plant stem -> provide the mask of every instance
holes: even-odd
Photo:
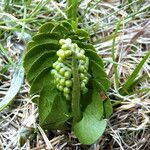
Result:
[[[78,22],[77,18],[77,14],[78,0],[68,0],[67,12],[68,18],[69,19],[71,23],[75,30],[77,27]]]
[[[80,102],[80,84],[78,70],[78,61],[77,61],[75,53],[74,52],[72,59],[72,65],[73,79],[73,83],[72,98],[72,109],[73,121],[73,125],[76,121],[77,122],[81,119],[81,115]]]
[[[120,27],[122,20],[118,20],[120,21],[118,22],[113,36],[112,48],[111,53],[112,51],[112,58],[113,62],[117,62],[115,54],[115,44],[116,38],[118,34],[118,31]],[[116,89],[120,88],[119,87],[120,81],[119,83],[118,70],[118,65],[114,63],[113,65],[114,73],[114,81],[115,83],[114,84]]]

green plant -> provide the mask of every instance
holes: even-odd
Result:
[[[103,133],[106,127],[106,122],[105,118],[107,118],[111,115],[112,111],[111,103],[105,92],[109,89],[110,83],[104,70],[103,60],[98,56],[94,47],[86,41],[89,39],[89,34],[85,30],[77,28],[77,19],[73,12],[77,10],[71,6],[78,6],[70,1],[69,6],[68,12],[72,12],[69,18],[70,23],[66,21],[54,22],[50,22],[46,23],[40,27],[39,31],[32,39],[28,44],[27,49],[24,60],[24,66],[28,83],[31,85],[30,94],[34,102],[38,104],[39,116],[39,121],[42,128],[47,129],[66,129],[66,125],[68,121],[72,124],[72,129],[82,144],[91,144],[95,142]],[[105,99],[103,96],[100,95],[105,95]]]
[[[128,78],[126,82],[122,85],[122,87],[119,91],[121,95],[127,95],[133,93],[134,93],[133,90],[139,82],[145,78],[146,76],[147,78],[147,74],[145,74],[142,76],[138,77],[138,75],[142,68],[145,62],[149,59],[150,55],[150,51],[149,50],[140,62],[132,73]],[[149,87],[148,89],[150,90]]]
[[[118,90],[119,89],[119,93],[124,96],[127,95],[129,95],[136,92],[137,91],[134,91],[137,84],[140,83],[143,79],[147,77],[147,74],[145,74],[142,76],[138,77],[138,75],[146,61],[149,59],[150,54],[149,50],[140,62],[132,73],[128,78],[123,85],[120,85],[120,82],[118,74],[118,69],[117,62],[115,54],[115,42],[117,35],[119,29],[121,24],[122,20],[119,20],[116,27],[113,37],[112,48],[112,59],[114,63],[113,65],[114,73],[114,82],[115,88]],[[145,90],[147,91],[150,89],[148,88],[140,90],[143,91]],[[120,87],[120,89],[118,88]]]

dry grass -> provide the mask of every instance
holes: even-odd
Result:
[[[108,122],[108,127],[103,137],[92,146],[86,146],[79,144],[73,134],[74,133],[63,133],[60,131],[47,132],[42,130],[36,121],[38,115],[36,106],[30,99],[28,94],[29,88],[26,82],[23,84],[18,94],[12,104],[0,113],[0,149],[13,150],[30,150],[52,149],[59,150],[70,150],[74,149],[78,150],[82,149],[99,150],[150,150],[150,91],[142,91],[136,92],[130,95],[123,96],[118,93],[119,88],[115,87],[114,82],[113,62],[111,57],[112,39],[112,34],[119,19],[122,18],[123,22],[116,39],[115,52],[118,59],[118,76],[122,85],[146,53],[150,48],[150,4],[149,0],[141,1],[132,1],[132,6],[125,0],[121,3],[120,1],[105,1],[101,2],[86,0],[80,4],[80,14],[84,17],[79,17],[80,25],[88,29],[92,37],[92,41],[98,53],[103,57],[107,73],[108,74],[112,84],[111,88],[108,92],[114,106],[114,113]],[[2,2],[0,2],[0,42],[5,49],[7,54],[1,53],[0,58],[0,101],[7,94],[15,68],[14,66],[18,63],[22,53],[25,49],[25,43],[43,22],[50,20],[58,20],[63,17],[66,18],[64,11],[65,5],[65,1],[58,2],[54,1],[49,2],[43,1],[43,8],[41,8],[37,11],[31,12],[36,5],[37,1],[33,1],[30,7],[27,6],[27,12],[21,4],[21,2],[12,6],[10,11],[2,10]],[[38,127],[38,134],[35,134],[35,137],[27,141],[27,143],[20,149],[18,141],[19,134],[24,127],[29,127],[29,129],[33,127]],[[147,77],[140,83],[136,86],[135,91],[150,87],[150,58],[140,72],[139,77],[147,73]]]

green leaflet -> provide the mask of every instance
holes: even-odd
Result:
[[[31,67],[35,61],[39,59],[44,52],[52,51],[52,53],[55,53],[58,48],[58,45],[52,44],[42,44],[44,45],[39,45],[34,47],[29,51],[26,53],[24,60],[24,67],[26,72],[28,72]]]
[[[107,91],[108,90],[110,86],[110,82],[109,81],[107,78],[107,77],[106,73],[105,73],[103,68],[94,61],[93,60],[90,62],[90,66],[92,67],[90,67],[92,71],[93,78],[102,85],[104,91]]]
[[[51,85],[53,82],[53,77],[50,72],[52,68],[47,68],[43,70],[34,80],[31,85],[30,92],[30,93],[33,97],[33,95],[39,93],[44,86]]]
[[[76,41],[76,42],[80,48],[84,49],[86,51],[88,49],[93,51],[96,52],[96,51],[93,45],[91,44],[84,43],[79,41]]]
[[[41,43],[39,44],[52,43],[58,44],[58,42],[60,38],[60,36],[56,33],[40,33],[38,34],[34,36],[33,36],[32,40],[36,42],[37,44]]]
[[[76,32],[77,35],[79,39],[87,39],[85,40],[89,39],[89,35],[88,32],[84,31],[86,30],[81,29],[77,29]]]
[[[52,51],[48,52],[43,53],[39,59],[35,61],[27,73],[27,79],[29,83],[33,83],[30,81],[33,81],[34,78],[38,76],[41,72],[42,71],[47,68],[53,67],[52,66],[52,64],[56,61],[57,57],[55,53],[52,53]]]
[[[90,49],[86,49],[85,51],[85,55],[91,59],[89,60],[92,60],[96,62],[100,67],[101,65],[101,68],[104,68],[104,65],[101,57],[100,56],[99,57],[97,53]]]
[[[109,98],[107,98],[107,99],[103,101],[104,114],[104,118],[109,118],[113,112],[112,104],[111,103]]]
[[[74,32],[72,31],[73,29],[71,25],[71,24],[66,21],[64,21],[63,20],[62,25],[66,28],[71,32]]]
[[[50,32],[55,33],[59,33],[57,34],[61,35],[62,38],[66,35],[70,34],[69,33],[68,29],[63,26],[60,24],[56,26],[52,29],[52,31]]]
[[[55,27],[54,23],[50,22],[46,23],[40,27],[39,32],[42,33],[50,33],[53,28]]]
[[[106,94],[106,90],[105,92],[104,88],[101,83],[94,79],[92,80],[93,84],[94,89],[95,88],[100,92],[100,96],[103,97],[104,97],[103,100],[103,104],[104,114],[104,118],[106,118],[110,117],[113,111],[113,110],[110,100]]]
[[[92,95],[92,99],[90,104],[87,107],[83,113],[83,117],[81,121],[80,121],[74,125],[74,131],[76,135],[79,139],[81,143],[89,145],[94,143],[103,133],[106,127],[106,121],[102,119],[103,115],[103,102],[100,97],[98,91],[94,90]]]
[[[26,51],[30,51],[29,50],[37,45],[36,42],[32,41],[31,41],[29,42],[28,43],[26,49]]]
[[[92,81],[93,85],[99,92],[104,91],[102,92],[107,92],[103,89],[105,89],[101,83],[102,82],[97,81],[99,80],[93,79]],[[106,80],[107,80],[107,79],[106,78]]]
[[[52,85],[46,86],[42,89],[42,90],[40,94],[39,105],[39,113],[40,125],[44,128],[49,129],[57,129],[63,126],[66,121],[70,118],[70,112],[69,114],[67,103],[62,95],[58,92],[54,86],[54,85],[50,84]]]
[[[35,34],[37,35],[33,36],[32,41],[29,42],[27,46],[27,51],[31,51],[29,50],[36,46],[44,44],[50,44],[50,43],[58,45],[58,40],[59,42],[60,36],[56,33],[38,33],[40,34]]]

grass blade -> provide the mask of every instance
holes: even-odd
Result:
[[[14,67],[15,67],[15,64],[11,58],[8,54],[6,50],[6,48],[5,50],[1,44],[0,45],[0,53],[1,51],[3,56],[4,55],[9,63]]]
[[[123,92],[127,92],[128,94],[128,90],[132,84],[133,84],[135,79],[142,68],[144,64],[149,57],[150,55],[150,51],[148,51],[148,52],[137,66],[133,72],[129,77],[125,83],[124,84],[121,90],[120,91],[121,94],[126,94]]]
[[[115,44],[116,38],[118,34],[118,31],[120,27],[122,20],[118,20],[120,21],[118,22],[113,36],[112,48],[111,52],[112,54],[112,58],[113,62],[117,62],[115,54]],[[114,76],[115,79],[114,80],[115,84],[114,82],[115,88],[117,88],[119,87],[119,80],[118,73],[118,69],[117,69],[118,67],[117,63],[114,63],[113,65],[114,73],[115,78]]]
[[[21,66],[17,68],[13,76],[13,77],[10,88],[9,89],[6,95],[0,103],[0,112],[4,109],[11,103],[18,92],[23,82],[24,78],[24,70],[22,64]]]
[[[133,81],[133,82],[128,89],[128,91],[132,92],[136,86],[146,78],[149,76],[145,73],[146,74],[144,74],[138,78]]]

